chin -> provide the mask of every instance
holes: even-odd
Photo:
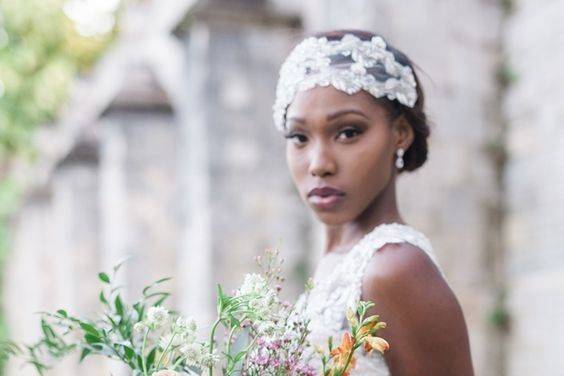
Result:
[[[319,221],[327,225],[337,225],[349,222],[351,218],[341,211],[336,211],[332,212],[328,211],[317,211],[312,209],[315,216]]]

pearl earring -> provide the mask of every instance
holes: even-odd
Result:
[[[397,154],[397,158],[395,162],[395,166],[399,169],[402,169],[404,166],[404,162],[403,158],[404,152],[405,152],[403,148],[399,148],[396,153]]]

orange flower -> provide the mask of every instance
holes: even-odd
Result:
[[[345,332],[340,346],[332,350],[331,353],[335,366],[341,369],[346,368],[342,374],[344,376],[349,376],[351,371],[356,365],[356,358],[352,355],[354,344],[354,339],[349,332]],[[346,364],[350,355],[351,357],[349,363],[346,367]]]
[[[374,349],[375,349],[381,353],[383,353],[389,349],[389,345],[387,341],[384,339],[380,337],[373,336],[369,336],[364,339],[363,347],[366,352],[370,352]]]
[[[380,337],[377,337],[371,334],[371,333],[375,328],[376,330],[387,327],[385,322],[378,322],[378,316],[376,315],[370,318],[368,324],[367,324],[360,328],[358,333],[361,340],[364,336],[363,343],[363,347],[366,352],[370,352],[374,349],[382,353],[389,349],[389,345],[387,341]]]
[[[386,327],[386,323],[382,321],[379,321],[379,315],[373,315],[368,318],[365,323],[359,330],[359,335],[362,335],[369,334],[375,329],[377,330]]]

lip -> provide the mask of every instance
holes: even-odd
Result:
[[[320,210],[326,210],[334,208],[338,204],[344,199],[345,192],[332,187],[326,186],[323,186],[312,189],[308,194],[308,198],[310,202]]]

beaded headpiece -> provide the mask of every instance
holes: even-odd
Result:
[[[283,130],[287,108],[299,91],[304,91],[317,86],[332,86],[351,95],[361,90],[365,90],[376,98],[385,96],[391,100],[395,99],[405,106],[413,107],[417,99],[416,83],[412,69],[397,62],[392,52],[386,49],[387,45],[383,38],[377,35],[368,40],[363,40],[352,34],[346,34],[339,40],[329,40],[325,37],[309,37],[305,39],[294,48],[280,68],[280,75],[276,91],[276,100],[273,106],[273,116],[275,125],[279,130]]]

